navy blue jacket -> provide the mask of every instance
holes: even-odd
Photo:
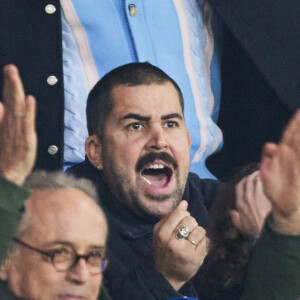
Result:
[[[105,281],[105,285],[108,289],[113,299],[121,299],[166,300],[170,297],[179,297],[183,295],[193,297],[198,296],[200,300],[202,295],[198,295],[196,289],[201,285],[197,276],[184,285],[178,292],[174,290],[162,274],[155,269],[152,254],[152,242],[153,226],[159,220],[144,220],[139,218],[125,207],[121,206],[109,190],[102,177],[102,172],[98,170],[87,161],[77,165],[67,171],[79,177],[84,177],[90,179],[96,186],[101,200],[101,205],[104,210],[108,220],[109,226],[108,245],[109,265],[104,275]],[[201,180],[196,174],[190,173],[188,179],[183,198],[189,202],[188,210],[201,226],[205,228],[209,210],[214,195],[220,184],[216,181],[212,180]],[[204,296],[207,291],[202,291]]]

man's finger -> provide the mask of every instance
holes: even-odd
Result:
[[[178,209],[187,210],[188,206],[188,202],[186,200],[182,200],[178,205],[176,209]]]
[[[189,216],[190,214],[187,210],[187,203],[186,201],[182,201],[172,213],[167,216],[160,225],[154,229],[157,230],[155,231],[160,230],[160,236],[169,237],[173,234],[174,234],[174,230],[178,225],[184,217]]]
[[[245,184],[246,178],[244,177],[243,179],[239,181],[237,185],[235,187],[236,203],[235,203],[237,210],[241,209],[243,204],[243,199],[245,195]]]
[[[231,217],[231,220],[234,226],[238,228],[240,228],[240,215],[238,211],[234,210],[230,210],[229,213]]]
[[[208,237],[204,234],[203,239],[200,241],[195,250],[202,255],[203,259],[202,260],[202,263],[205,258],[208,252],[208,249],[209,241]]]
[[[263,187],[263,189],[266,195],[268,195],[266,188],[264,183],[265,183],[272,174],[268,171],[271,170],[271,167],[270,167],[273,161],[273,156],[277,153],[278,149],[278,147],[276,144],[272,143],[266,143],[263,148],[263,150],[261,162],[260,171]]]
[[[292,119],[290,120],[283,133],[280,143],[285,143],[283,144],[289,145],[293,147],[295,142],[296,136],[300,135],[299,131],[300,123],[300,110],[297,110]]]
[[[198,226],[194,228],[194,229],[190,234],[187,239],[188,241],[196,246],[198,246],[201,242],[205,236],[206,234],[206,232],[204,228],[200,226]]]
[[[170,214],[169,214],[165,216],[164,216],[159,222],[155,224],[154,228],[154,232],[159,230],[160,228],[165,222],[169,217]],[[188,205],[187,201],[183,200],[177,205],[176,209],[180,209],[187,210]]]
[[[246,192],[247,208],[251,210],[252,214],[255,215],[256,209],[256,200],[257,202],[256,196],[256,192],[257,184],[260,179],[260,172],[258,171],[256,171],[254,172],[248,176],[246,186]]]
[[[22,82],[19,73],[18,69],[13,65],[6,65],[4,68],[4,82],[3,93],[4,103],[7,111],[11,114],[20,114],[24,113],[25,109],[25,94]]]
[[[1,123],[4,117],[4,106],[2,102],[0,100],[0,123]]]
[[[27,134],[34,133],[35,133],[35,129],[36,107],[36,101],[34,97],[30,95],[26,97],[25,102],[26,107],[25,118],[24,122],[25,120],[24,128],[25,126],[25,131]]]

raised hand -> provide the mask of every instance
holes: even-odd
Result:
[[[161,272],[173,287],[175,290],[179,290],[184,284],[186,282],[195,275],[202,263],[207,253],[208,240],[206,236],[206,232],[196,221],[187,210],[187,202],[183,200],[172,213],[166,216],[155,225],[153,237],[153,255],[156,269]],[[189,227],[189,233],[187,238],[182,237],[177,230],[183,227]]]
[[[297,111],[284,131],[280,142],[278,145],[271,143],[265,145],[262,158],[261,169],[261,175],[265,192],[271,201],[272,203],[272,212],[275,229],[286,233],[295,234],[300,234],[300,111]]]
[[[271,209],[271,204],[269,200],[265,195],[263,191],[262,184],[259,171],[256,171],[251,174],[245,177],[237,184],[235,188],[236,202],[236,210],[231,210],[230,212],[233,224],[244,234],[249,234],[257,238],[259,237],[263,227],[266,216],[270,213]]]
[[[6,65],[4,69],[3,103],[0,102],[0,172],[3,177],[17,184],[21,185],[32,169],[35,163],[37,144],[37,138],[35,128],[35,111],[36,103],[33,96],[25,96],[23,85],[17,68],[13,65]]]

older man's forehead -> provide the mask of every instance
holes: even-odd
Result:
[[[27,204],[27,209],[25,213],[25,222],[24,227],[28,226],[28,234],[46,243],[52,243],[57,240],[64,240],[72,243],[83,241],[87,245],[94,245],[93,240],[94,238],[97,246],[102,246],[106,238],[107,227],[104,215],[96,203],[86,194],[76,189],[60,189],[53,191],[47,190],[35,191]]]

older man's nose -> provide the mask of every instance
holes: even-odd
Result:
[[[84,258],[80,258],[76,264],[77,265],[72,266],[67,272],[67,277],[70,281],[75,282],[79,284],[81,284],[87,281],[88,281],[90,274],[86,260]]]

